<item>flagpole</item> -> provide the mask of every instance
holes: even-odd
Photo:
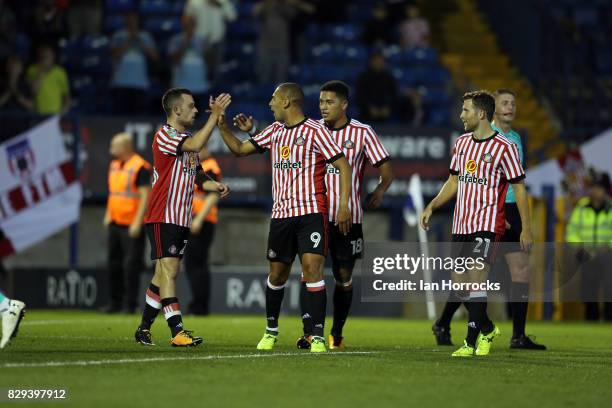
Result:
[[[412,174],[409,185],[409,191],[416,214],[416,223],[421,251],[426,260],[429,256],[428,240],[426,231],[420,227],[418,220],[419,220],[424,208],[424,204],[421,180],[419,174]],[[432,289],[428,289],[425,293],[428,320],[434,320],[436,317],[436,310],[434,298]],[[432,276],[431,270],[428,268],[423,268],[423,281],[428,284],[427,287],[431,288]]]

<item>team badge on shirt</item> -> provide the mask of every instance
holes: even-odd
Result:
[[[175,245],[171,245],[168,250],[169,253],[173,255],[176,255],[178,251],[176,246]]]
[[[343,144],[343,147],[347,149],[353,149],[355,145],[353,144],[355,143],[350,140],[346,140]]]
[[[487,163],[491,163],[493,158],[491,154],[492,153],[486,153],[482,156],[482,160]]]
[[[295,141],[295,145],[301,146],[304,145],[305,141],[305,139],[301,136],[299,136]]]

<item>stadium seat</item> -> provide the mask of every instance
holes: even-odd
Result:
[[[352,23],[341,24],[331,25],[327,26],[326,31],[327,35],[335,42],[351,43],[359,40],[360,33],[361,31],[357,25]]]
[[[446,109],[433,109],[427,112],[425,121],[426,125],[431,126],[440,127],[449,125],[450,119],[450,110]]]
[[[253,3],[243,2],[242,1],[237,4],[237,9],[238,19],[239,21],[245,19],[247,20],[252,19],[253,15],[253,11],[254,5]]]
[[[416,77],[417,83],[422,85],[439,86],[444,86],[450,80],[450,76],[448,72],[442,67],[436,68],[414,68],[413,70]]]
[[[228,37],[238,40],[243,41],[251,41],[257,38],[257,32],[256,25],[249,21],[236,21],[228,24],[227,29]]]
[[[419,90],[421,94],[421,99],[423,104],[427,106],[441,106],[439,105],[447,106],[450,102],[450,98],[448,92],[445,88],[436,88],[420,87]]]
[[[144,29],[148,31],[152,34],[156,36],[163,35],[168,35],[176,33],[181,30],[181,22],[179,17],[153,17],[146,20],[144,24]]]
[[[436,52],[432,48],[426,47],[418,47],[410,49],[406,53],[406,61],[413,63],[426,63],[435,64],[437,61],[437,56]]]
[[[599,20],[598,17],[598,10],[594,7],[582,6],[580,7],[576,7],[574,11],[574,20],[577,25],[582,26],[587,26],[591,27],[597,25]]]
[[[173,11],[170,1],[166,0],[141,0],[140,2],[139,11],[142,16],[153,15],[167,15],[172,13]]]
[[[121,13],[129,11],[133,11],[137,9],[137,2],[134,0],[106,0],[105,5],[105,9],[106,13]]]
[[[124,28],[125,24],[123,15],[119,14],[112,15],[107,15],[104,21],[104,33],[111,34],[115,32]]]

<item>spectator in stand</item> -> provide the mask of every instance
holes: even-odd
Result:
[[[393,27],[389,22],[387,9],[383,3],[379,3],[372,9],[372,19],[368,21],[365,25],[362,37],[362,42],[366,45],[371,47],[374,46],[382,46],[394,43],[393,33],[392,29]]]
[[[30,91],[27,83],[23,75],[23,63],[19,55],[11,55],[6,62],[6,74],[1,78],[0,99],[0,109],[7,111],[21,111],[33,109],[33,103],[30,97]]]
[[[56,48],[59,44],[59,40],[66,37],[66,22],[65,13],[60,2],[53,0],[40,0],[35,9],[33,16],[33,22],[30,28],[31,29],[32,39],[34,43],[40,43],[44,42],[48,44],[52,44]]]
[[[67,113],[71,105],[68,76],[64,68],[56,64],[56,57],[54,48],[51,45],[45,44],[38,47],[37,62],[28,68],[26,74],[26,79],[30,86],[34,101],[33,106],[35,112],[43,115],[62,114]]]
[[[356,97],[360,112],[360,120],[367,121],[385,121],[389,119],[393,113],[392,108],[396,101],[396,83],[392,74],[386,69],[386,65],[384,57],[381,53],[377,52],[370,57],[369,67],[357,77]]]
[[[159,58],[153,37],[147,32],[139,29],[139,17],[134,11],[125,14],[125,28],[115,33],[111,41],[111,52],[114,64],[114,70],[111,83],[114,107],[115,113],[126,114],[142,114],[147,105],[147,91],[151,85],[148,72],[149,66],[149,61],[156,62]]]
[[[265,0],[255,5],[253,10],[254,16],[260,22],[259,32],[259,36],[257,44],[257,71],[260,83],[281,83],[286,81],[288,74],[288,70],[290,63],[290,22],[295,17],[297,10],[293,5],[296,1],[269,0]]]
[[[207,93],[211,87],[207,77],[207,68],[204,60],[205,38],[196,35],[196,28],[197,20],[192,16],[188,15],[184,15],[182,19],[183,31],[177,34],[170,39],[168,47],[168,53],[173,65],[172,72],[172,87],[179,88],[185,88],[191,90],[197,106],[207,106],[208,102],[208,97]]]
[[[310,45],[307,36],[306,29],[315,17],[317,9],[315,5],[311,1],[295,0],[287,0],[287,3],[294,5],[297,11],[290,26],[290,35],[291,39],[290,44],[290,58],[292,63],[300,63],[307,60],[310,49]]]
[[[227,22],[235,21],[237,17],[236,9],[231,0],[188,0],[184,13],[196,19],[196,36],[207,39],[207,44],[205,52],[205,58],[208,68],[208,78],[213,82],[217,80],[218,72],[218,67],[222,60],[225,46],[226,26]]]
[[[420,9],[416,6],[413,5],[406,7],[406,18],[400,25],[400,42],[403,49],[411,49],[417,47],[428,47],[429,45],[428,38],[430,34],[430,29],[429,24],[426,19],[421,16]]]
[[[405,88],[400,91],[401,95],[399,99],[399,115],[401,120],[409,124],[413,127],[417,127],[422,125],[425,114],[423,107],[421,95],[418,90],[411,88]]]
[[[67,19],[70,36],[72,38],[77,38],[86,35],[95,35],[99,34],[101,25],[103,8],[102,0],[73,0],[67,10]]]
[[[256,4],[252,13],[259,22],[259,37],[257,41],[257,71],[260,83],[276,83],[285,82],[289,71],[290,59],[291,22],[299,12],[309,13],[314,11],[310,3],[299,0],[265,0]]]

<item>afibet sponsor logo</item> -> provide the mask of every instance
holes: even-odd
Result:
[[[274,163],[273,166],[274,169],[288,170],[295,169],[302,169],[302,161],[290,161],[291,155],[291,147],[286,145],[279,148],[279,156],[281,160]]]
[[[459,175],[458,179],[460,182],[477,184],[486,185],[488,184],[488,178],[480,178],[475,175],[478,169],[478,164],[475,160],[471,159],[466,162],[465,166],[465,170],[466,174]]]

